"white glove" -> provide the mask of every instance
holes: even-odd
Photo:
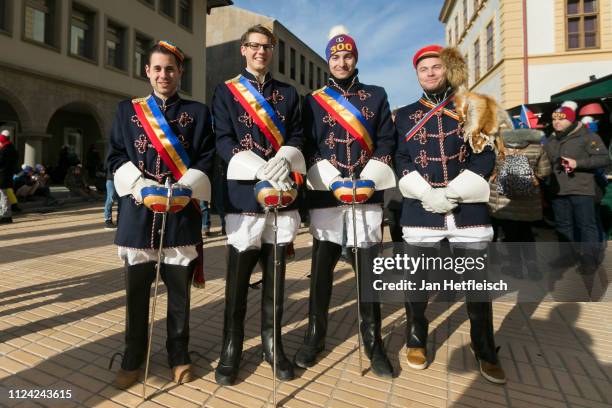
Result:
[[[286,177],[282,179],[277,181],[276,183],[278,184],[280,190],[283,191],[288,191],[292,189],[293,182],[292,181],[289,177]]]
[[[272,157],[266,164],[263,169],[263,173],[264,179],[278,181],[285,178],[289,175],[290,168],[288,163],[286,159],[282,157]]]
[[[457,203],[448,199],[446,194],[446,188],[432,188],[424,193],[422,200],[422,205],[425,210],[430,212],[439,213],[445,214],[456,207]]]
[[[142,197],[141,192],[143,188],[155,186],[160,187],[164,187],[163,185],[153,180],[147,179],[141,176],[136,181],[132,189],[132,194],[137,202],[142,202]]]
[[[454,202],[458,202],[462,201],[462,198],[458,192],[456,192],[452,187],[450,188],[446,188],[446,190],[445,194],[448,200]]]
[[[269,182],[272,187],[276,190],[281,190],[281,188],[278,182],[273,180],[265,180]]]

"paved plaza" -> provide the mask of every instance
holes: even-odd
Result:
[[[114,233],[103,229],[101,205],[93,204],[48,214],[29,214],[17,217],[14,224],[0,227],[0,406],[193,407],[264,407],[271,402],[272,371],[267,363],[262,363],[260,341],[260,289],[249,290],[245,348],[238,384],[232,387],[219,387],[213,378],[220,351],[224,307],[225,239],[216,233],[205,242],[206,289],[192,289],[191,344],[197,381],[178,386],[171,382],[164,349],[166,293],[162,285],[157,310],[148,402],[141,402],[141,382],[126,391],[115,390],[110,384],[119,365],[119,358],[109,371],[110,356],[122,350],[125,312],[123,267],[112,242]],[[383,337],[397,377],[389,381],[374,377],[364,359],[365,376],[360,376],[357,348],[355,285],[351,268],[341,261],[335,273],[327,347],[322,360],[310,370],[297,370],[297,379],[278,385],[279,406],[299,408],[330,407],[436,407],[597,408],[612,407],[612,303],[494,303],[494,323],[501,361],[509,379],[506,387],[487,383],[476,371],[476,364],[469,350],[469,325],[464,307],[459,303],[432,303],[427,312],[430,322],[429,353],[434,357],[430,368],[418,372],[407,367],[404,348],[406,320],[403,304],[383,304]],[[292,357],[301,342],[307,325],[309,275],[312,238],[304,227],[296,240],[296,259],[288,265],[283,329],[286,353]],[[9,399],[9,390],[71,390],[71,400]],[[257,272],[251,281],[260,279]]]

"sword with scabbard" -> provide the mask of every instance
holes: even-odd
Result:
[[[357,321],[358,343],[359,365],[360,371],[360,375],[363,376],[362,349],[363,340],[361,332],[360,289],[360,275],[358,254],[356,214],[356,191],[357,181],[354,172],[351,177],[352,185],[352,198],[351,205],[353,225],[353,243],[354,245],[352,250],[354,257],[354,261],[356,278],[357,308]]]
[[[169,176],[165,182],[165,188],[167,189],[166,204],[165,210],[162,214],[162,218],[160,234],[159,245],[156,268],[156,274],[154,286],[153,304],[149,320],[149,330],[147,347],[145,371],[143,383],[142,397],[144,401],[146,398],[146,388],[150,363],[150,359],[152,342],[152,338],[155,319],[156,306],[160,274],[163,251],[163,247],[167,217],[170,206],[172,195],[172,187]]]

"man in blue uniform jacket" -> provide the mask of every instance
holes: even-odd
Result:
[[[395,134],[386,93],[383,88],[360,83],[357,68],[358,51],[354,39],[346,33],[346,29],[340,26],[332,28],[326,51],[331,76],[327,86],[307,96],[303,109],[307,160],[310,167],[307,174],[308,189],[307,202],[310,209],[310,230],[314,238],[312,256],[308,327],[303,344],[295,355],[295,364],[304,368],[313,366],[319,353],[324,349],[334,269],[341,254],[345,230],[348,247],[357,247],[357,254],[360,286],[365,287],[372,276],[372,263],[382,240],[382,216],[383,190],[396,185],[394,172],[390,166],[395,144]],[[386,355],[381,338],[380,303],[366,300],[362,293],[360,300],[361,322],[360,328],[366,354],[371,361],[372,371],[379,376],[392,377],[392,367]],[[356,226],[353,226],[351,185],[355,179],[359,187],[356,195]],[[353,227],[356,227],[357,243],[354,242]],[[355,269],[355,258],[351,255],[351,261]]]
[[[272,61],[276,38],[267,27],[257,25],[248,29],[241,38],[241,53],[247,64],[241,74],[217,86],[214,93],[213,106],[217,152],[227,166],[227,186],[224,199],[228,250],[223,338],[220,360],[215,372],[217,384],[232,385],[236,381],[242,353],[249,278],[258,261],[261,265],[263,273],[261,313],[261,336],[264,358],[268,363],[273,364],[273,336],[276,329],[277,377],[282,380],[294,379],[293,365],[284,354],[281,338],[281,331],[287,246],[295,239],[300,223],[296,202],[279,211],[278,220],[277,304],[273,302],[274,243],[273,214],[265,211],[255,197],[254,188],[257,181],[268,181],[276,190],[290,190],[293,184],[290,174],[305,173],[305,163],[301,152],[303,136],[298,94],[295,88],[273,78],[267,69]],[[274,312],[277,318],[277,327],[273,328]]]
[[[137,379],[146,354],[150,288],[155,278],[158,247],[163,247],[161,276],[168,290],[167,333],[166,346],[173,379],[177,382],[186,382],[192,379],[188,349],[189,329],[190,287],[197,256],[196,244],[201,244],[201,217],[198,206],[188,199],[167,216],[164,242],[159,242],[162,214],[151,210],[151,203],[143,198],[152,187],[163,187],[166,178],[182,187],[193,199],[210,200],[210,181],[214,152],[214,139],[212,131],[212,118],[208,108],[200,103],[182,99],[177,92],[183,69],[184,55],[177,46],[162,40],[150,50],[146,69],[153,91],[148,97],[120,102],[112,128],[107,165],[113,174],[116,191],[120,197],[118,227],[115,240],[119,255],[126,263],[126,295],[127,299],[126,344],[121,366],[114,383],[116,387],[123,389],[130,387]]]
[[[399,180],[398,185],[404,197],[401,221],[403,236],[409,256],[417,257],[423,254],[434,257],[438,255],[439,242],[445,239],[449,241],[455,255],[475,258],[483,255],[482,249],[493,237],[487,206],[489,195],[488,179],[495,165],[495,153],[489,145],[480,154],[475,154],[463,137],[463,130],[452,99],[455,90],[449,85],[450,69],[466,71],[465,60],[453,50],[434,45],[422,48],[414,55],[413,62],[419,83],[424,92],[419,100],[398,110],[395,122],[399,141],[396,156],[396,169]],[[468,295],[467,308],[471,326],[471,346],[478,360],[482,375],[491,382],[505,383],[505,375],[498,361],[493,332],[491,302],[471,301]],[[406,314],[412,316],[407,335],[407,353],[408,365],[415,369],[424,369],[427,365],[426,351],[428,324],[425,314],[428,299],[422,294],[422,298],[411,298],[406,304]],[[451,52],[461,60],[454,65],[445,62],[445,52]],[[427,279],[427,274],[435,271],[420,271],[421,279]]]

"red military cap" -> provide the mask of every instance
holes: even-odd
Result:
[[[440,51],[444,48],[439,45],[429,45],[422,48],[416,52],[413,58],[413,65],[415,69],[420,60],[426,57],[439,57]]]

